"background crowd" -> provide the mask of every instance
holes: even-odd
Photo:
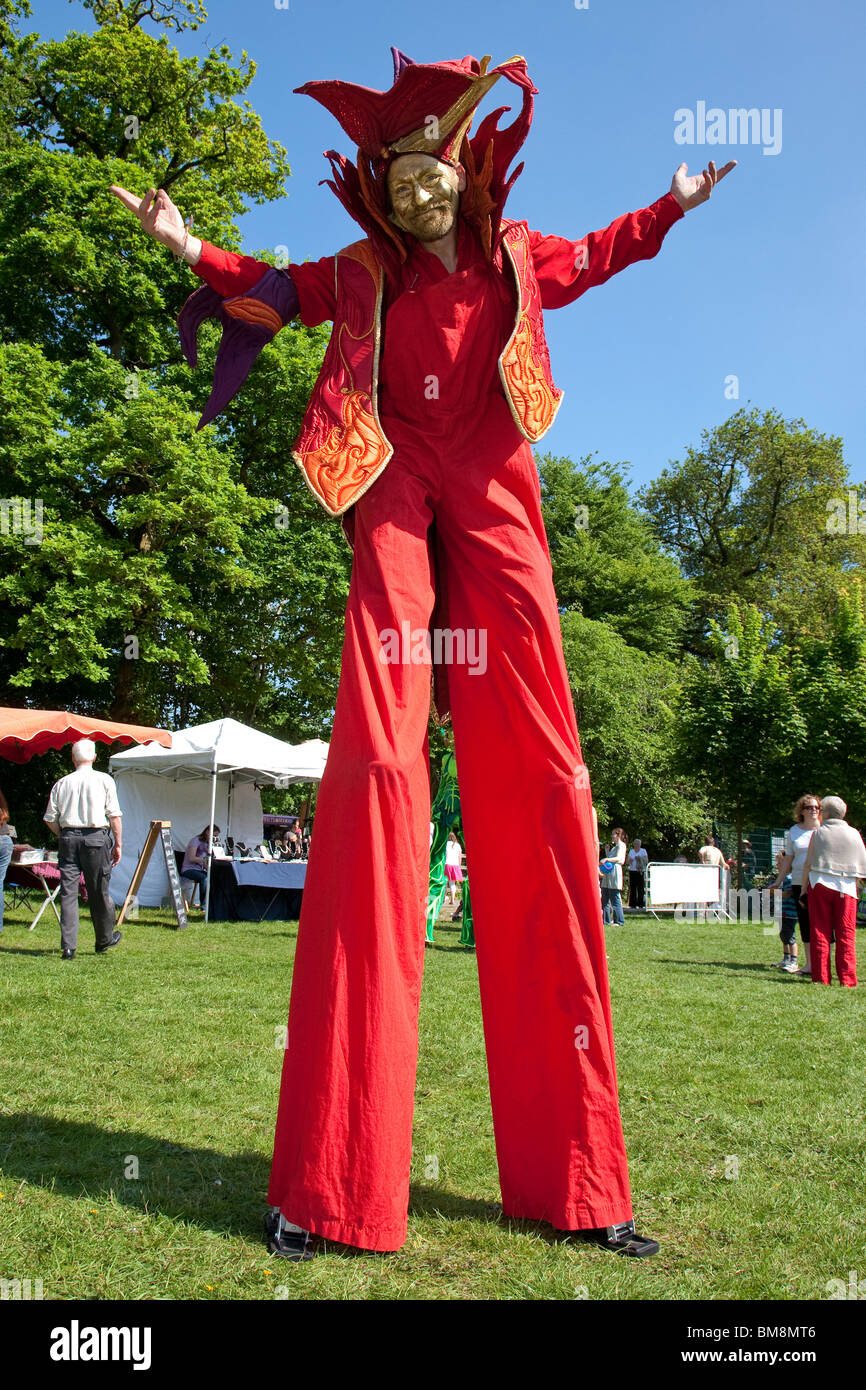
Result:
[[[707,836],[693,861],[681,853],[673,862],[695,862],[721,870],[722,905],[729,909],[735,887],[750,890],[756,887],[770,895],[771,911],[779,918],[783,955],[778,968],[829,985],[831,976],[831,948],[835,945],[835,970],[838,983],[852,988],[856,983],[856,928],[860,885],[866,878],[866,847],[858,830],[847,823],[847,804],[839,797],[802,794],[794,805],[794,820],[776,857],[775,873],[759,884],[756,872],[756,857],[749,839],[743,839],[740,857],[727,859],[713,836]],[[599,840],[599,879],[604,924],[624,925],[624,912],[645,910],[648,855],[639,837],[633,840],[630,850],[624,829],[615,827],[606,846]],[[624,867],[628,874],[628,907],[624,909],[622,899]],[[801,963],[796,933],[798,925],[803,949]],[[780,912],[772,901],[779,894]]]

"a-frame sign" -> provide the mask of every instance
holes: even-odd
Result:
[[[177,928],[182,929],[189,926],[185,902],[183,898],[177,864],[172,846],[170,821],[152,821],[148,835],[137,864],[117,922],[118,927],[122,924],[129,910],[133,905],[152,853],[158,841],[162,844],[171,893],[173,909],[177,920]]]

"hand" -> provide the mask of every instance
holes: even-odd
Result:
[[[112,867],[116,866],[119,863],[122,856],[122,850],[120,844],[115,844],[112,849],[110,857],[110,863]]]
[[[111,185],[111,190],[126,207],[137,216],[144,230],[155,239],[179,255],[186,231],[184,220],[178,208],[163,189],[156,190],[150,188],[144,198],[140,199],[120,185]],[[197,239],[188,238],[187,244],[191,251]]]
[[[738,161],[731,160],[717,172],[715,162],[711,160],[701,175],[688,176],[687,163],[682,163],[675,172],[670,190],[683,210],[685,212],[710,199],[714,186],[735,167]]]

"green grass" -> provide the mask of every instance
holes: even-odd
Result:
[[[474,954],[457,946],[458,926],[440,925],[435,949],[426,951],[408,1242],[397,1254],[356,1256],[330,1244],[307,1266],[289,1266],[268,1256],[260,1237],[282,1055],[278,1031],[286,1021],[296,924],[222,924],[172,932],[169,915],[150,911],[126,926],[120,949],[96,958],[86,913],[76,961],[63,963],[54,919],[27,933],[25,913],[8,911],[0,957],[0,1277],[42,1278],[45,1298],[70,1299],[424,1299],[824,1299],[827,1280],[866,1274],[866,1220],[862,1196],[864,990],[823,989],[772,969],[780,944],[756,925],[682,924],[634,917],[608,934],[621,1099],[639,1227],[662,1242],[660,1256],[639,1263],[555,1240],[549,1227],[501,1218]],[[138,1180],[123,1176],[129,1154],[138,1159]],[[428,1154],[438,1159],[439,1178],[424,1176]]]

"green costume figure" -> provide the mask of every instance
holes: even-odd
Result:
[[[432,944],[434,939],[434,927],[443,903],[448,883],[445,871],[447,845],[449,833],[461,826],[459,789],[455,754],[450,752],[443,755],[439,787],[431,809],[431,819],[434,829],[430,853],[430,876],[427,911],[426,942]],[[462,924],[460,944],[464,946],[475,946],[468,877],[462,883]]]

